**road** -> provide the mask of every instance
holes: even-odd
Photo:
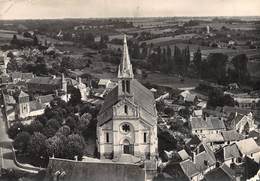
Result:
[[[14,169],[17,168],[13,160],[13,156],[11,148],[12,141],[8,136],[6,132],[6,125],[4,120],[3,117],[2,111],[0,111],[0,154],[1,160],[0,164],[1,168],[10,169],[10,168]]]

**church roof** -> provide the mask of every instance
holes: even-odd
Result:
[[[141,109],[140,114],[141,118],[142,118],[150,124],[153,125],[156,123],[157,119],[154,118],[156,117],[155,102],[154,97],[151,91],[145,87],[140,83],[136,80],[134,79],[129,83],[131,84],[131,88],[133,95],[134,104],[138,105]],[[115,88],[111,90],[105,98],[104,103],[101,109],[99,114],[101,115],[106,112],[105,116],[99,116],[99,126],[112,119],[113,114],[112,110],[112,106],[116,104],[120,99],[119,95],[118,94],[118,86],[115,87]]]

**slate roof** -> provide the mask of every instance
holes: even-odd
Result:
[[[210,130],[213,130],[226,129],[225,125],[223,121],[216,117],[207,117],[205,121],[203,118],[199,117],[192,117],[191,120],[191,125],[192,129]]]
[[[131,86],[131,90],[133,95],[134,103],[135,105],[140,106],[141,110],[140,113],[140,117],[142,118],[150,124],[153,125],[157,122],[156,115],[155,102],[154,97],[151,91],[145,87],[140,83],[136,80],[134,79],[130,82]],[[118,94],[118,86],[117,86],[111,90],[105,98],[104,103],[101,108],[98,119],[99,121],[99,125],[101,125],[108,121],[112,119],[113,113],[112,115],[113,111],[112,109],[114,104],[115,105],[120,99],[120,98]]]

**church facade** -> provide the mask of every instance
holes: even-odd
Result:
[[[135,157],[142,159],[153,159],[158,155],[157,122],[157,114],[154,97],[151,91],[145,87],[135,79],[130,61],[127,44],[126,37],[124,37],[123,54],[122,60],[119,66],[118,73],[118,85],[113,89],[109,93],[105,98],[104,104],[102,106],[98,116],[97,133],[97,148],[101,159],[115,159],[120,158],[124,154],[132,155]]]

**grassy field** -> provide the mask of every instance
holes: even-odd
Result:
[[[197,79],[185,78],[183,82],[181,82],[179,77],[172,75],[168,75],[157,73],[151,73],[146,77],[148,78],[142,79],[139,80],[143,83],[148,83],[155,84],[161,86],[169,87],[174,89],[181,88],[185,88],[194,87],[198,85],[200,81]]]
[[[195,28],[206,28],[204,27],[208,26],[213,27],[211,28],[219,30],[224,26],[230,29],[235,30],[252,30],[256,29],[256,28],[255,24],[251,23],[243,23],[245,22],[233,24],[227,23],[219,23],[215,22],[213,23],[207,23],[209,24],[203,23],[197,26],[192,27]]]

